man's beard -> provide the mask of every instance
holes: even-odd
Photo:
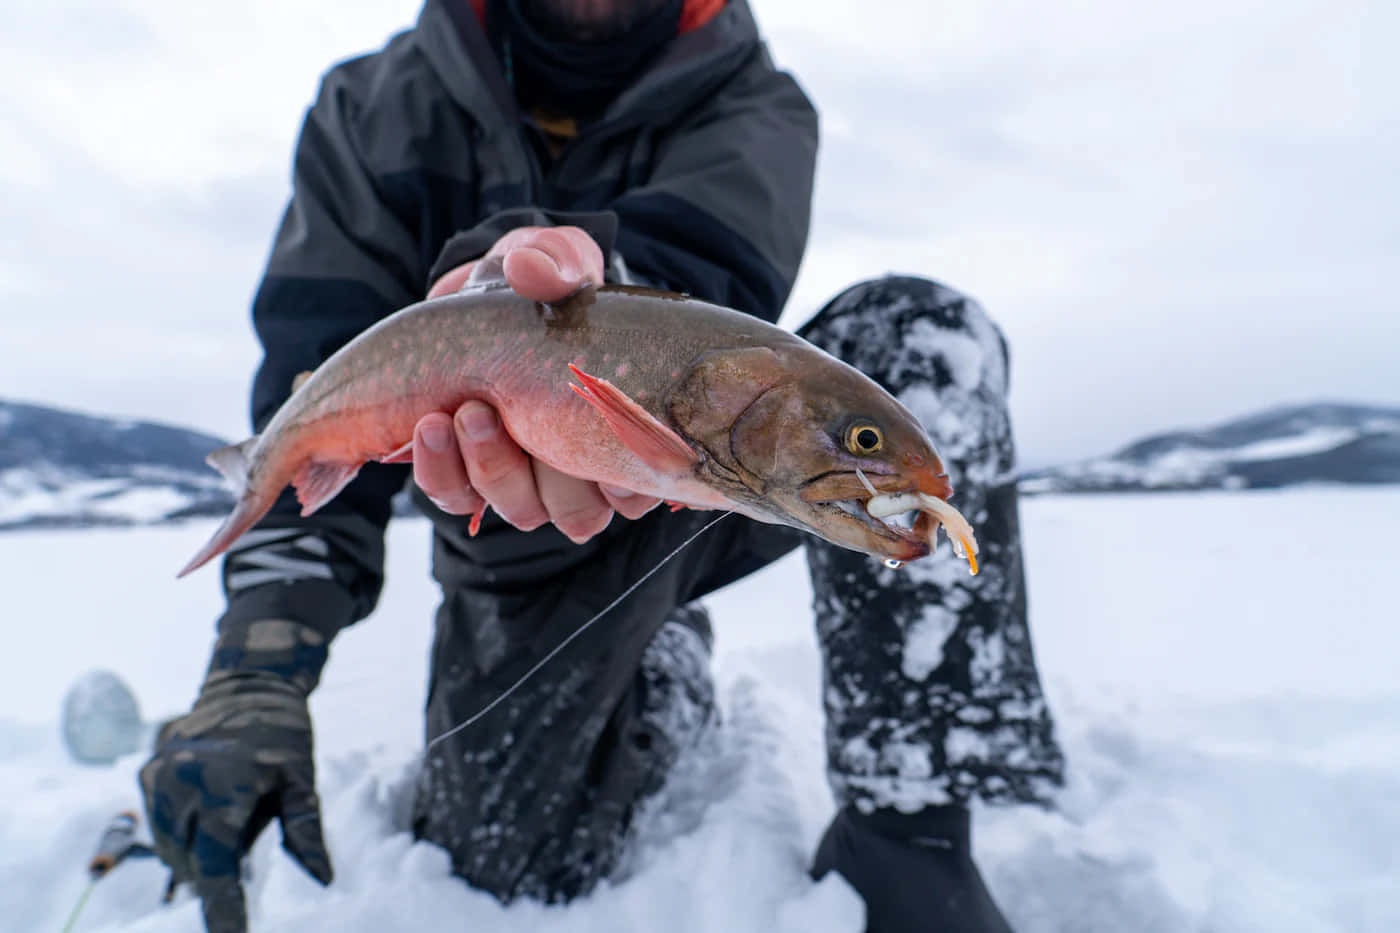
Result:
[[[683,0],[489,0],[488,25],[519,99],[526,107],[538,107],[557,115],[579,118],[595,117],[660,54],[678,31]],[[547,25],[536,18],[542,15],[549,19]]]
[[[573,42],[596,42],[610,40],[623,35],[664,6],[667,0],[521,0],[521,10],[542,34],[553,40]]]

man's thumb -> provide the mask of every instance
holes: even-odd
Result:
[[[284,793],[281,814],[283,838],[283,848],[310,874],[325,886],[333,881],[333,871],[324,839],[318,798],[313,788],[292,786]]]

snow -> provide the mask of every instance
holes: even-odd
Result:
[[[1226,459],[1233,461],[1269,460],[1303,456],[1325,452],[1353,440],[1361,434],[1357,429],[1342,427],[1318,427],[1310,430],[1287,436],[1262,440],[1223,452]]]
[[[134,465],[118,476],[89,476],[79,470],[41,464],[0,470],[0,526],[21,526],[29,522],[109,522],[115,524],[144,524],[158,522],[195,503],[198,493],[220,490],[223,484],[213,473],[198,475],[167,468]]]
[[[1180,482],[1192,482],[1227,469],[1230,464],[1285,459],[1323,453],[1356,439],[1362,433],[1353,427],[1320,426],[1294,434],[1261,440],[1231,448],[1184,447],[1158,456],[1146,467],[1124,464],[1127,471],[1144,470],[1144,484],[1157,486]]]
[[[1023,506],[1036,648],[1070,763],[1070,782],[1053,813],[1021,808],[978,811],[974,838],[984,874],[1020,933],[1067,931],[1377,932],[1400,930],[1400,688],[1396,682],[1400,488],[1041,498]],[[716,668],[727,727],[714,745],[687,762],[650,818],[628,878],[566,908],[500,904],[451,878],[446,857],[403,831],[407,778],[420,738],[424,670],[434,596],[428,581],[426,529],[420,521],[398,521],[390,532],[389,583],[377,615],[339,638],[312,710],[318,726],[318,778],[338,881],[322,890],[280,853],[275,832],[266,833],[250,858],[253,931],[335,930],[651,931],[855,931],[861,904],[838,878],[813,886],[802,871],[833,807],[822,774],[820,685],[803,561],[795,555],[711,600],[718,636]],[[152,718],[186,708],[202,673],[220,597],[212,571],[175,583],[172,573],[209,533],[209,522],[183,526],[0,534],[8,644],[0,662],[0,910],[7,931],[57,931],[86,883],[82,868],[108,819],[136,803],[137,754],[106,768],[80,767],[65,759],[56,725],[63,692],[94,667],[119,671]],[[165,874],[153,861],[132,861],[99,883],[76,929],[154,933],[200,930],[196,904],[157,905]],[[932,633],[908,664],[927,664],[935,647]]]
[[[930,606],[912,626],[906,636],[902,666],[902,674],[920,682],[943,663],[943,644],[956,627],[958,618],[956,614],[941,606]]]
[[[1400,428],[1400,422],[1382,418],[1371,418],[1359,426],[1319,425],[1280,436],[1265,438],[1231,447],[1179,446],[1147,458],[1145,462],[1108,458],[1064,466],[1054,475],[1035,477],[1022,481],[1021,490],[1034,494],[1054,492],[1064,487],[1066,481],[1156,488],[1210,485],[1234,489],[1244,488],[1248,481],[1244,476],[1232,475],[1232,468],[1241,465],[1306,457],[1331,451],[1369,434],[1393,433]]]

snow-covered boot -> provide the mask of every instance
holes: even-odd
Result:
[[[864,813],[849,805],[837,814],[818,847],[811,874],[818,880],[831,871],[839,872],[866,901],[867,933],[1012,933],[985,885],[971,854],[969,810],[958,805],[930,806],[911,815],[888,809]]]

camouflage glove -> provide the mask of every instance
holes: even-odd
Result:
[[[818,880],[829,871],[837,870],[860,895],[866,903],[866,933],[1011,933],[1011,929],[985,885],[971,854],[969,811],[964,806],[933,806],[908,814],[889,809],[862,813],[852,805],[840,810],[819,844],[811,874]]]
[[[171,868],[174,882],[191,882],[202,903],[206,927],[212,933],[245,933],[246,913],[240,878],[240,862],[262,830],[274,817],[281,819],[284,849],[321,883],[330,884],[332,871],[323,837],[318,798],[315,790],[311,724],[306,701],[326,657],[326,639],[312,628],[290,621],[266,620],[231,626],[222,632],[198,699],[189,713],[166,724],[160,732],[153,758],[141,769],[140,780],[158,855]]]

